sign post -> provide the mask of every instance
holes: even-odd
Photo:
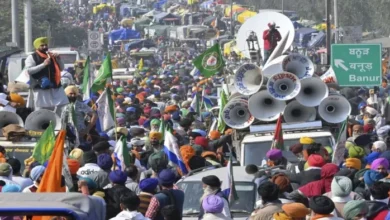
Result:
[[[335,73],[339,86],[353,87],[368,86],[380,86],[382,79],[382,50],[380,44],[333,44],[331,51],[331,66]]]

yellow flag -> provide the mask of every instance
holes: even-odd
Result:
[[[138,69],[141,70],[143,69],[143,58],[141,58],[138,65]]]

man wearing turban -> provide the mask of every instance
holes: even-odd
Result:
[[[43,108],[55,111],[60,115],[62,111],[63,106],[69,103],[69,102],[61,85],[61,70],[63,69],[63,65],[58,54],[55,54],[48,52],[48,38],[44,37],[40,37],[35,40],[34,43],[35,52],[27,57],[25,61],[25,65],[30,76],[30,87],[33,92],[33,104],[36,111]]]
[[[78,101],[77,99],[79,95],[79,90],[76,86],[72,85],[65,88],[65,93],[68,98],[69,102],[62,113],[61,118],[67,123],[75,127],[78,133],[78,137],[83,140],[88,136],[91,129],[95,126],[97,119],[97,115],[88,105],[83,102]],[[90,118],[88,125],[86,125],[85,120],[85,116],[89,116]]]

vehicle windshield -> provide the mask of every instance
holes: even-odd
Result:
[[[65,64],[74,64],[76,62],[77,56],[76,54],[59,54],[61,61]]]
[[[235,185],[239,200],[234,202],[235,203],[231,205],[230,209],[232,213],[237,213],[250,214],[253,210],[255,206],[256,199],[256,195],[255,184],[251,182],[236,182],[235,180]],[[199,181],[192,181],[188,182],[181,182],[177,184],[180,189],[184,191],[185,195],[185,200],[183,206],[183,216],[190,215],[195,215],[199,214],[200,208],[200,199],[203,194],[203,183]]]
[[[248,165],[249,164],[254,164],[260,166],[262,163],[262,161],[270,147],[272,143],[272,141],[266,141],[262,142],[244,143],[244,156],[245,154],[244,162],[244,166]],[[320,143],[323,146],[333,146],[331,137],[329,136],[324,136],[320,137],[313,137],[316,143]],[[292,145],[299,143],[299,138],[294,138],[292,139],[284,139],[284,141],[285,153],[289,152],[289,147]],[[292,153],[287,155],[291,158],[287,158],[290,162],[292,158],[293,161],[295,156]],[[286,156],[285,154],[283,155]]]

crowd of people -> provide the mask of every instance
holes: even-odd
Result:
[[[227,126],[221,128],[216,126],[219,115],[210,106],[218,106],[217,101],[209,97],[219,97],[216,85],[223,81],[223,72],[205,79],[200,74],[191,74],[192,60],[196,55],[169,54],[160,50],[158,62],[133,63],[137,70],[132,79],[124,80],[113,80],[106,86],[112,93],[115,125],[105,131],[98,116],[96,103],[103,91],[92,92],[89,99],[83,99],[81,86],[83,77],[75,76],[78,80],[64,88],[60,80],[62,64],[57,54],[48,53],[48,38],[39,38],[34,41],[35,52],[26,59],[26,67],[31,76],[35,110],[48,109],[55,111],[67,126],[67,162],[74,186],[66,188],[66,192],[76,192],[86,195],[103,198],[106,205],[106,219],[123,220],[178,220],[183,218],[183,204],[188,196],[175,184],[190,171],[217,168],[228,164],[228,154],[235,156],[235,149],[229,149],[233,144],[233,130]],[[263,158],[259,158],[259,164],[247,165],[245,169],[247,175],[253,176],[256,187],[256,206],[248,218],[256,220],[338,220],[381,220],[390,219],[389,207],[390,183],[390,152],[387,147],[390,124],[387,119],[389,104],[387,79],[383,79],[383,85],[372,89],[362,88],[343,88],[338,92],[349,100],[353,110],[349,117],[346,132],[349,139],[335,147],[344,149],[343,161],[335,162],[334,148],[323,146],[311,137],[301,137],[299,142],[287,148],[299,159],[299,163],[294,164],[286,159],[281,149],[270,149],[265,156],[267,163],[260,167]],[[5,149],[0,146],[0,188],[2,193],[37,193],[49,161],[42,163],[30,158],[24,162],[7,156]],[[232,189],[222,189],[221,181],[215,174],[202,177],[203,191],[199,204],[200,211],[197,219],[212,220],[225,220],[234,219],[229,209],[233,202],[229,196]],[[112,19],[116,21],[114,17],[104,18],[87,16],[88,7],[80,6],[77,11],[68,1],[61,1],[65,11],[71,19],[64,21],[92,29],[99,28],[98,23]],[[0,111],[15,111],[26,107],[26,101],[16,93],[0,93]],[[171,161],[164,145],[165,133],[169,130],[176,139],[185,170]],[[114,152],[121,140],[125,140],[128,150],[126,154],[130,162],[125,168]],[[201,104],[198,109],[192,103],[198,97],[207,98],[210,102]],[[164,40],[157,38],[156,44],[161,45]],[[96,65],[94,75],[98,74],[100,66]],[[80,74],[85,73],[82,66],[78,66]],[[263,168],[278,167],[272,171]],[[247,198],[239,198],[241,203]],[[276,24],[271,24],[270,29],[274,28]]]

